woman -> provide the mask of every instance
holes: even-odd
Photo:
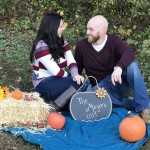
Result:
[[[81,85],[84,81],[84,78],[78,74],[78,71],[77,66],[68,43],[63,37],[62,35],[64,30],[63,23],[63,17],[56,13],[48,12],[49,13],[45,13],[42,20],[35,40],[33,44],[32,50],[30,54],[30,60],[33,66],[32,80],[35,90],[40,93],[40,95],[46,100],[44,101],[48,103],[51,101],[53,101],[61,94],[72,85],[77,91]],[[64,68],[64,67],[68,67],[70,73],[67,72]]]

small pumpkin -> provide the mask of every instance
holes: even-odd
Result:
[[[143,139],[146,133],[146,127],[145,123],[142,118],[136,115],[133,115],[131,111],[129,111],[128,114],[129,116],[121,121],[120,125],[119,126],[119,132],[122,139],[128,142],[135,142],[142,139],[142,137]]]
[[[64,116],[56,112],[53,112],[49,114],[48,117],[48,124],[51,128],[59,130],[61,130],[65,124],[66,120]]]
[[[16,90],[12,92],[12,97],[17,100],[21,100],[23,98],[23,94],[20,90]]]

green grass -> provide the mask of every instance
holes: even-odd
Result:
[[[5,86],[13,85],[15,88],[19,88],[21,90],[28,91],[32,90],[31,75],[31,65],[29,61],[29,54],[31,49],[32,43],[32,41],[35,35],[32,31],[18,32],[6,30],[2,29],[0,33],[0,85]]]

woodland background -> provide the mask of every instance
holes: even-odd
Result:
[[[88,20],[93,16],[99,14],[104,15],[108,19],[109,23],[109,27],[108,34],[117,34],[130,45],[131,45],[136,53],[136,58],[138,62],[143,75],[144,80],[146,84],[149,94],[150,92],[150,0],[23,0],[0,0],[0,86],[12,86],[21,90],[29,92],[33,90],[33,87],[31,83],[31,65],[29,61],[29,53],[32,46],[32,42],[36,35],[39,25],[41,19],[44,12],[50,11],[54,11],[59,13],[63,15],[65,21],[68,25],[65,32],[65,36],[71,45],[72,51],[74,51],[75,45],[77,41],[82,39],[86,37],[86,25]],[[28,144],[20,138],[15,139],[7,133],[1,131],[0,142],[0,149],[16,149],[20,150],[27,149],[41,149],[39,146],[33,145],[29,143]],[[149,141],[141,148],[142,149],[146,149],[149,145]],[[4,139],[6,142],[7,138],[11,142],[3,143]],[[19,147],[21,142],[22,147]]]

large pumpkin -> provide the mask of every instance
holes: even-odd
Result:
[[[65,121],[66,121],[64,116],[56,112],[51,112],[53,113],[49,114],[48,119],[48,124],[51,128],[55,129],[60,130],[62,129],[65,123]]]
[[[129,116],[127,118],[123,119],[121,123],[120,122],[119,131],[120,135],[122,139],[128,142],[135,142],[142,139],[145,136],[146,132],[146,127],[145,123],[142,118],[136,115],[133,115],[131,112],[131,111],[128,112]]]

